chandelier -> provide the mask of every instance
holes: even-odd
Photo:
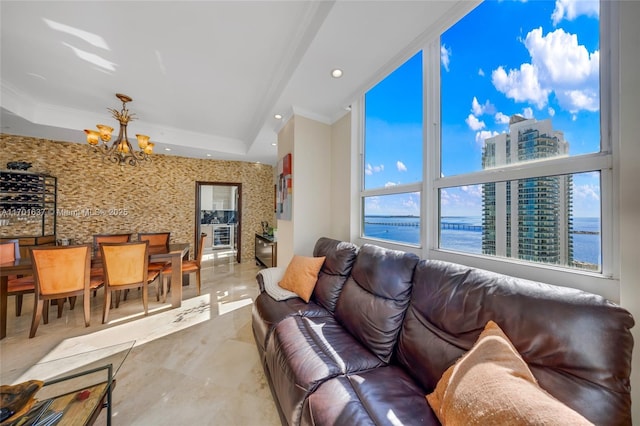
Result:
[[[132,98],[126,95],[117,93],[116,97],[122,101],[122,110],[119,111],[113,108],[108,108],[112,115],[120,124],[119,134],[115,140],[109,145],[112,136],[113,128],[109,126],[101,124],[96,125],[99,131],[91,130],[83,130],[87,135],[87,141],[92,148],[94,152],[99,152],[104,156],[104,160],[124,166],[125,164],[136,166],[143,161],[151,161],[150,153],[152,154],[154,144],[149,141],[150,137],[146,135],[136,134],[137,141],[140,151],[135,151],[128,139],[127,134],[127,124],[136,118],[134,113],[130,113],[126,107],[126,103],[131,102]]]

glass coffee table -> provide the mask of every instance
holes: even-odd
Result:
[[[111,425],[112,403],[112,392],[116,384],[115,377],[136,341],[130,341],[124,343],[86,351],[50,360],[46,359],[26,369],[3,372],[0,380],[1,384],[19,384],[33,379],[45,382],[35,395],[35,401],[28,412],[18,417],[14,416],[1,423],[2,426],[43,426],[88,425],[93,424],[103,408],[107,408],[107,424]]]

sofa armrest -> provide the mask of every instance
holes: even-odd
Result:
[[[286,268],[278,267],[272,267],[260,270],[256,276],[256,279],[261,293],[265,291],[265,281],[269,280],[277,283],[283,279]]]

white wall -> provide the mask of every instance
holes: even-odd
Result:
[[[291,118],[279,133],[278,155],[281,159],[287,152],[292,152],[292,172],[293,176],[292,189],[293,204],[291,221],[278,220],[278,266],[286,266],[294,255],[311,256],[317,238],[330,235],[331,213],[331,126],[299,115]]]
[[[640,236],[640,190],[637,185],[640,180],[640,41],[640,2],[622,1],[618,4],[620,8],[620,84],[619,93],[614,95],[620,97],[619,125],[620,141],[619,155],[616,156],[620,174],[619,190],[620,210],[618,221],[621,230],[619,250],[621,260],[620,277],[620,304],[632,313],[636,321],[636,325],[632,330],[635,342],[632,369],[632,401],[633,423],[640,424],[640,246],[638,240]]]
[[[332,152],[331,171],[331,215],[330,232],[327,236],[338,240],[349,241],[351,237],[350,228],[349,208],[351,201],[351,187],[350,182],[352,177],[351,168],[351,114],[348,113],[332,125],[331,130],[331,148]],[[341,214],[333,214],[338,210]]]

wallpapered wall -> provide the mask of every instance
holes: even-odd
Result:
[[[27,161],[34,165],[28,171],[49,174],[58,178],[57,227],[57,238],[70,238],[75,242],[90,243],[93,234],[108,233],[127,233],[172,231],[172,242],[190,242],[193,250],[195,226],[196,181],[236,183],[242,184],[242,228],[241,243],[242,261],[254,261],[254,234],[261,231],[261,220],[275,224],[273,166],[246,162],[199,159],[153,154],[153,161],[137,167],[125,166],[123,170],[117,165],[102,162],[102,155],[91,152],[88,145],[0,134],[0,169],[6,169],[6,163],[12,161]],[[0,226],[0,236],[5,237],[15,233],[15,225]]]

